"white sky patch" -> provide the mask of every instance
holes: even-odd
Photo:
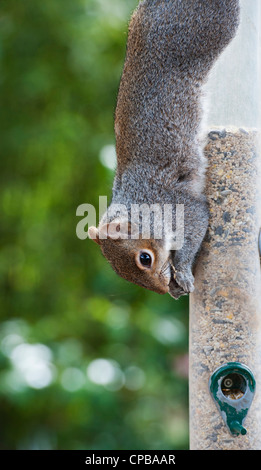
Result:
[[[87,375],[90,381],[98,385],[105,386],[108,390],[112,391],[116,391],[120,389],[124,385],[125,379],[124,375],[120,368],[119,364],[115,361],[107,359],[96,359],[91,362],[87,368]]]
[[[101,149],[99,157],[102,164],[107,168],[111,170],[115,170],[117,162],[116,151],[115,146],[113,145],[106,145]]]
[[[152,323],[151,330],[154,337],[160,342],[167,345],[170,344],[174,344],[178,342],[182,339],[185,332],[185,328],[183,324],[179,320],[175,319],[159,319]]]
[[[14,348],[10,356],[11,361],[14,367],[28,386],[37,389],[45,388],[50,385],[53,379],[54,371],[54,367],[51,363],[52,355],[51,350],[46,346],[42,344],[30,344],[22,343]]]
[[[5,354],[9,358],[14,348],[18,346],[19,344],[24,343],[24,339],[21,335],[14,333],[10,334],[9,334],[2,339],[1,344],[1,349],[4,355]]]

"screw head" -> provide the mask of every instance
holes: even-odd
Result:
[[[225,378],[224,381],[224,386],[227,388],[231,388],[233,386],[233,382],[231,378],[227,377],[229,378]]]

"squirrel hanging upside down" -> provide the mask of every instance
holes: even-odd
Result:
[[[235,35],[239,22],[239,0],[144,0],[139,4],[130,21],[126,58],[120,85],[115,116],[115,125],[117,164],[111,204],[99,223],[99,227],[89,227],[89,236],[97,243],[115,271],[124,279],[161,294],[168,293],[176,299],[194,290],[193,266],[208,226],[208,208],[204,193],[206,161],[203,155],[202,122],[202,88],[215,61]],[[154,217],[154,227],[161,223],[162,237],[158,238],[152,234],[147,238],[142,237],[144,225],[149,223],[140,212],[134,222],[131,217],[133,208],[144,204],[173,207],[169,217]],[[176,206],[184,207],[184,241],[181,246],[173,244],[173,234],[177,228]],[[119,209],[119,204],[126,207],[124,214]]]

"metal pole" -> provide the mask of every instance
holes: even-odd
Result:
[[[228,129],[210,133],[205,151],[209,164],[207,180],[207,194],[210,210],[210,225],[195,272],[195,291],[190,298],[190,450],[261,450],[261,283],[260,254],[258,248],[261,219],[260,213],[261,203],[260,193],[261,189],[260,156],[257,132],[245,129]],[[238,362],[244,364],[252,370],[256,383],[256,392],[244,424],[247,431],[246,435],[232,436],[216,406],[209,391],[209,379],[216,369],[229,362]]]

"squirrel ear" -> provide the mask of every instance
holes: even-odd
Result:
[[[98,229],[95,227],[93,226],[89,228],[88,231],[89,238],[93,240],[96,243],[100,245],[101,243],[99,237]]]
[[[128,221],[127,219],[119,220],[121,219],[116,219],[109,223],[110,224],[105,224],[100,227],[99,232],[100,239],[104,239],[108,238],[113,240],[124,239],[128,239],[131,234],[132,234],[131,225]]]

